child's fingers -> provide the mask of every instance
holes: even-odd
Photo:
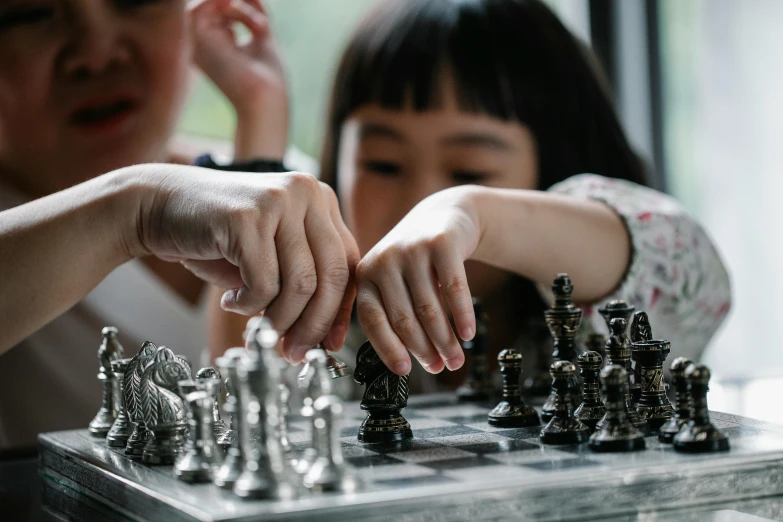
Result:
[[[413,308],[420,324],[422,325],[431,343],[439,353],[446,366],[449,370],[457,370],[464,362],[464,353],[451,328],[432,268],[428,263],[416,263],[407,266],[404,276],[408,286],[413,303]]]
[[[189,14],[197,16],[202,13],[210,9],[221,10],[230,4],[232,0],[192,0],[188,3],[186,8]]]
[[[372,282],[364,281],[359,283],[357,299],[357,310],[358,318],[364,331],[380,358],[387,367],[397,375],[407,375],[411,369],[411,361],[405,346],[393,331],[386,315],[378,289]]]
[[[253,36],[257,38],[265,36],[269,31],[268,17],[243,1],[231,1],[225,7],[223,13],[230,21],[240,23],[246,26]]]
[[[476,323],[471,296],[463,261],[454,262],[461,259],[456,253],[447,252],[436,252],[433,256],[433,264],[435,268],[443,295],[451,311],[458,335],[464,340],[472,339],[476,331]]]
[[[432,344],[419,321],[413,308],[413,303],[408,292],[407,286],[399,270],[394,269],[390,270],[384,269],[385,275],[374,280],[379,290],[388,319],[396,335],[408,349],[421,363],[425,370],[431,373],[439,373],[443,368],[443,362],[438,352]]]

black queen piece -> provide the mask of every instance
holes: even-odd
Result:
[[[360,407],[368,413],[360,428],[358,435],[358,441],[366,443],[395,443],[402,442],[412,439],[413,435],[409,423],[401,414],[401,409],[407,406],[407,401],[409,392],[408,385],[409,375],[399,376],[390,371],[384,364],[368,340],[358,349],[354,378],[357,383],[366,386]]]

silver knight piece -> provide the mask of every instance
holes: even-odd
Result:
[[[199,389],[217,387],[213,378],[212,382],[180,381],[178,385],[181,397],[185,399],[189,431],[187,441],[182,454],[175,464],[175,475],[182,480],[188,482],[211,482],[222,461],[222,452],[216,443],[212,423],[212,411],[213,397],[210,389]]]
[[[251,346],[248,358],[237,364],[237,392],[242,406],[243,420],[240,433],[240,440],[244,460],[243,471],[234,484],[234,493],[243,498],[261,498],[291,500],[297,497],[297,491],[293,477],[289,475],[282,448],[272,435],[274,420],[278,418],[275,397],[279,382],[275,359],[274,349],[279,337],[267,319],[262,319],[255,323],[247,334],[247,341]],[[257,433],[258,437],[252,437],[250,433]],[[270,427],[270,418],[273,422]]]
[[[102,382],[103,388],[101,407],[93,420],[89,423],[89,431],[92,436],[101,438],[106,437],[114,422],[119,412],[120,406],[119,391],[119,384],[111,369],[111,362],[124,357],[124,350],[117,338],[118,330],[114,327],[109,326],[102,329],[102,343],[98,350],[99,368],[98,379]]]
[[[243,348],[229,348],[223,356],[217,359],[216,363],[220,369],[227,377],[225,383],[228,392],[228,396],[223,410],[230,415],[230,428],[224,436],[218,439],[218,444],[226,448],[226,457],[222,465],[215,475],[214,482],[217,486],[228,489],[233,488],[235,482],[242,472],[243,459],[239,436],[241,429],[243,414],[243,408],[237,390],[238,377],[237,372],[237,367],[240,362],[248,357],[247,351]]]
[[[214,433],[217,440],[225,438],[229,429],[221,418],[220,416],[219,401],[219,397],[222,387],[222,376],[219,370],[214,367],[206,367],[199,370],[196,375],[196,380],[205,379],[217,379],[220,384],[214,390],[212,413],[212,424]]]
[[[158,348],[154,343],[144,342],[139,351],[131,360],[124,376],[124,395],[127,412],[133,426],[133,430],[126,444],[125,454],[132,460],[138,460],[142,458],[144,448],[152,435],[145,424],[141,408],[141,378],[142,374],[153,358]]]
[[[177,394],[177,383],[191,378],[189,367],[168,348],[160,347],[155,354],[152,361],[141,375],[140,390],[140,409],[145,425],[154,435],[147,443],[143,451],[142,461],[146,464],[157,465],[173,464],[181,452],[185,441],[184,437],[187,427],[183,401]]]

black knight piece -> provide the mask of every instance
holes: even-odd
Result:
[[[118,415],[113,424],[106,437],[107,445],[111,447],[125,447],[128,439],[132,433],[133,427],[128,414],[125,402],[125,393],[124,391],[125,381],[124,377],[132,359],[126,358],[117,360],[111,362],[111,369],[117,383],[119,383],[119,390],[120,406]]]
[[[595,452],[624,452],[641,450],[645,448],[645,442],[643,434],[632,424],[626,414],[626,397],[628,393],[627,385],[628,381],[627,373],[622,366],[613,364],[604,368],[601,372],[600,376],[603,394],[605,398],[606,415],[599,429],[590,437],[588,445]]]
[[[131,360],[125,374],[123,388],[128,415],[133,426],[133,430],[126,444],[125,455],[132,460],[138,460],[142,458],[144,448],[152,436],[145,423],[141,407],[141,376],[152,360],[158,348],[155,344],[147,341],[143,343],[139,351]]]
[[[469,402],[481,402],[489,400],[494,394],[494,390],[487,364],[487,346],[488,320],[479,301],[473,297],[473,307],[476,320],[476,334],[471,341],[459,340],[465,355],[465,366],[468,373],[465,381],[456,391],[458,400]]]
[[[106,437],[114,422],[119,412],[119,384],[115,378],[111,368],[111,362],[125,357],[123,348],[117,339],[118,329],[110,326],[102,329],[102,343],[98,351],[98,357],[100,364],[97,378],[102,382],[103,388],[101,407],[93,420],[89,423],[89,431],[92,436],[102,438]]]
[[[582,315],[582,310],[573,305],[571,298],[573,290],[573,285],[568,275],[562,273],[557,275],[552,286],[555,301],[553,307],[544,312],[545,319],[553,339],[553,349],[552,357],[554,361],[564,360],[573,363],[577,357],[575,341],[576,333],[581,323]],[[555,389],[553,389],[542,408],[541,418],[545,421],[549,421],[554,415],[556,407]],[[575,383],[578,391],[578,383]]]
[[[631,346],[630,341],[626,333],[627,325],[625,319],[621,318],[615,318],[610,321],[610,330],[612,334],[606,343],[606,348],[607,366],[617,364],[626,370],[626,376],[628,376],[629,361],[631,360]],[[626,398],[626,414],[634,426],[645,436],[649,433],[649,426],[645,419],[636,411],[632,404],[629,392]],[[600,429],[606,417],[604,417],[597,424],[596,429]]]
[[[651,434],[657,434],[660,427],[674,415],[674,410],[665,392],[664,381],[663,362],[670,349],[670,342],[663,340],[651,340],[632,343],[632,354],[636,364],[637,372],[641,377],[641,395],[635,410],[647,421]]]
[[[631,321],[631,317],[634,313],[635,307],[629,305],[623,300],[611,300],[603,307],[598,310],[605,321],[610,335],[612,335],[612,331],[610,325],[612,319],[621,318],[625,320],[627,328]],[[640,387],[637,381],[632,365],[632,360],[629,359],[625,368],[629,375],[629,391],[631,398],[632,404],[635,404],[641,392]]]
[[[360,428],[358,435],[358,440],[366,443],[391,443],[402,442],[414,438],[410,426],[399,410],[407,406],[408,392],[408,375],[399,376],[390,371],[383,363],[370,343],[366,341],[360,348],[358,352],[354,378],[357,383],[366,386],[360,407],[368,413]]]
[[[600,353],[593,351],[586,351],[579,355],[578,359],[582,381],[582,401],[575,413],[575,417],[584,423],[594,432],[597,422],[605,415],[606,411],[604,404],[601,402],[600,393],[599,374],[603,361]]]
[[[667,443],[672,443],[675,436],[691,418],[691,400],[687,381],[684,374],[687,367],[692,364],[692,361],[683,357],[679,357],[674,360],[670,366],[670,370],[676,395],[675,400],[676,405],[674,415],[660,428],[658,437],[660,442]]]
[[[536,411],[525,403],[521,396],[522,355],[513,349],[506,349],[499,353],[498,360],[500,371],[503,377],[502,400],[488,415],[488,423],[493,426],[500,427],[522,427],[540,425],[540,420]]]
[[[710,420],[707,399],[708,386],[711,375],[709,370],[706,366],[698,364],[692,364],[687,367],[684,375],[687,381],[692,403],[692,417],[682,428],[673,440],[673,446],[676,451],[687,453],[700,453],[724,451],[729,451],[729,441],[726,435],[713,425]]]
[[[555,394],[555,412],[552,418],[540,433],[540,439],[542,443],[556,445],[577,444],[587,441],[591,429],[574,416],[574,404],[579,393],[576,381],[576,367],[570,361],[557,361],[551,366],[550,373],[552,377],[552,387]]]

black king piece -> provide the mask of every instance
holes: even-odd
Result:
[[[476,320],[476,334],[472,340],[460,342],[465,354],[466,359],[467,377],[465,381],[456,391],[458,400],[468,402],[481,402],[489,400],[494,393],[487,362],[487,327],[488,320],[479,301],[473,297],[473,307]]]
[[[357,352],[356,367],[354,373],[354,378],[357,383],[367,386],[360,404],[361,409],[367,411],[367,416],[360,428],[358,435],[358,441],[368,443],[397,443],[407,441],[413,438],[412,431],[410,425],[401,413],[401,409],[407,406],[408,392],[408,375],[399,376],[390,371],[381,360],[370,342],[366,341]]]
[[[606,366],[615,365],[619,365],[624,369],[628,367],[628,364],[631,358],[631,345],[630,340],[626,334],[627,324],[625,319],[621,318],[615,318],[610,321],[610,327],[611,335],[606,344],[606,355],[607,357]],[[636,411],[631,402],[630,394],[626,388],[626,396],[625,400],[626,414],[631,423],[645,436],[649,434],[649,426],[646,420]],[[606,416],[597,423],[596,429],[600,430],[602,425],[606,420]]]
[[[554,361],[568,361],[575,365],[576,361],[576,352],[575,335],[581,323],[582,315],[582,310],[573,305],[571,298],[573,287],[570,277],[565,272],[557,275],[552,286],[555,301],[553,306],[544,312],[545,320],[553,339],[553,351],[552,356]],[[553,389],[542,408],[542,419],[547,422],[554,417],[556,409],[556,393]]]

